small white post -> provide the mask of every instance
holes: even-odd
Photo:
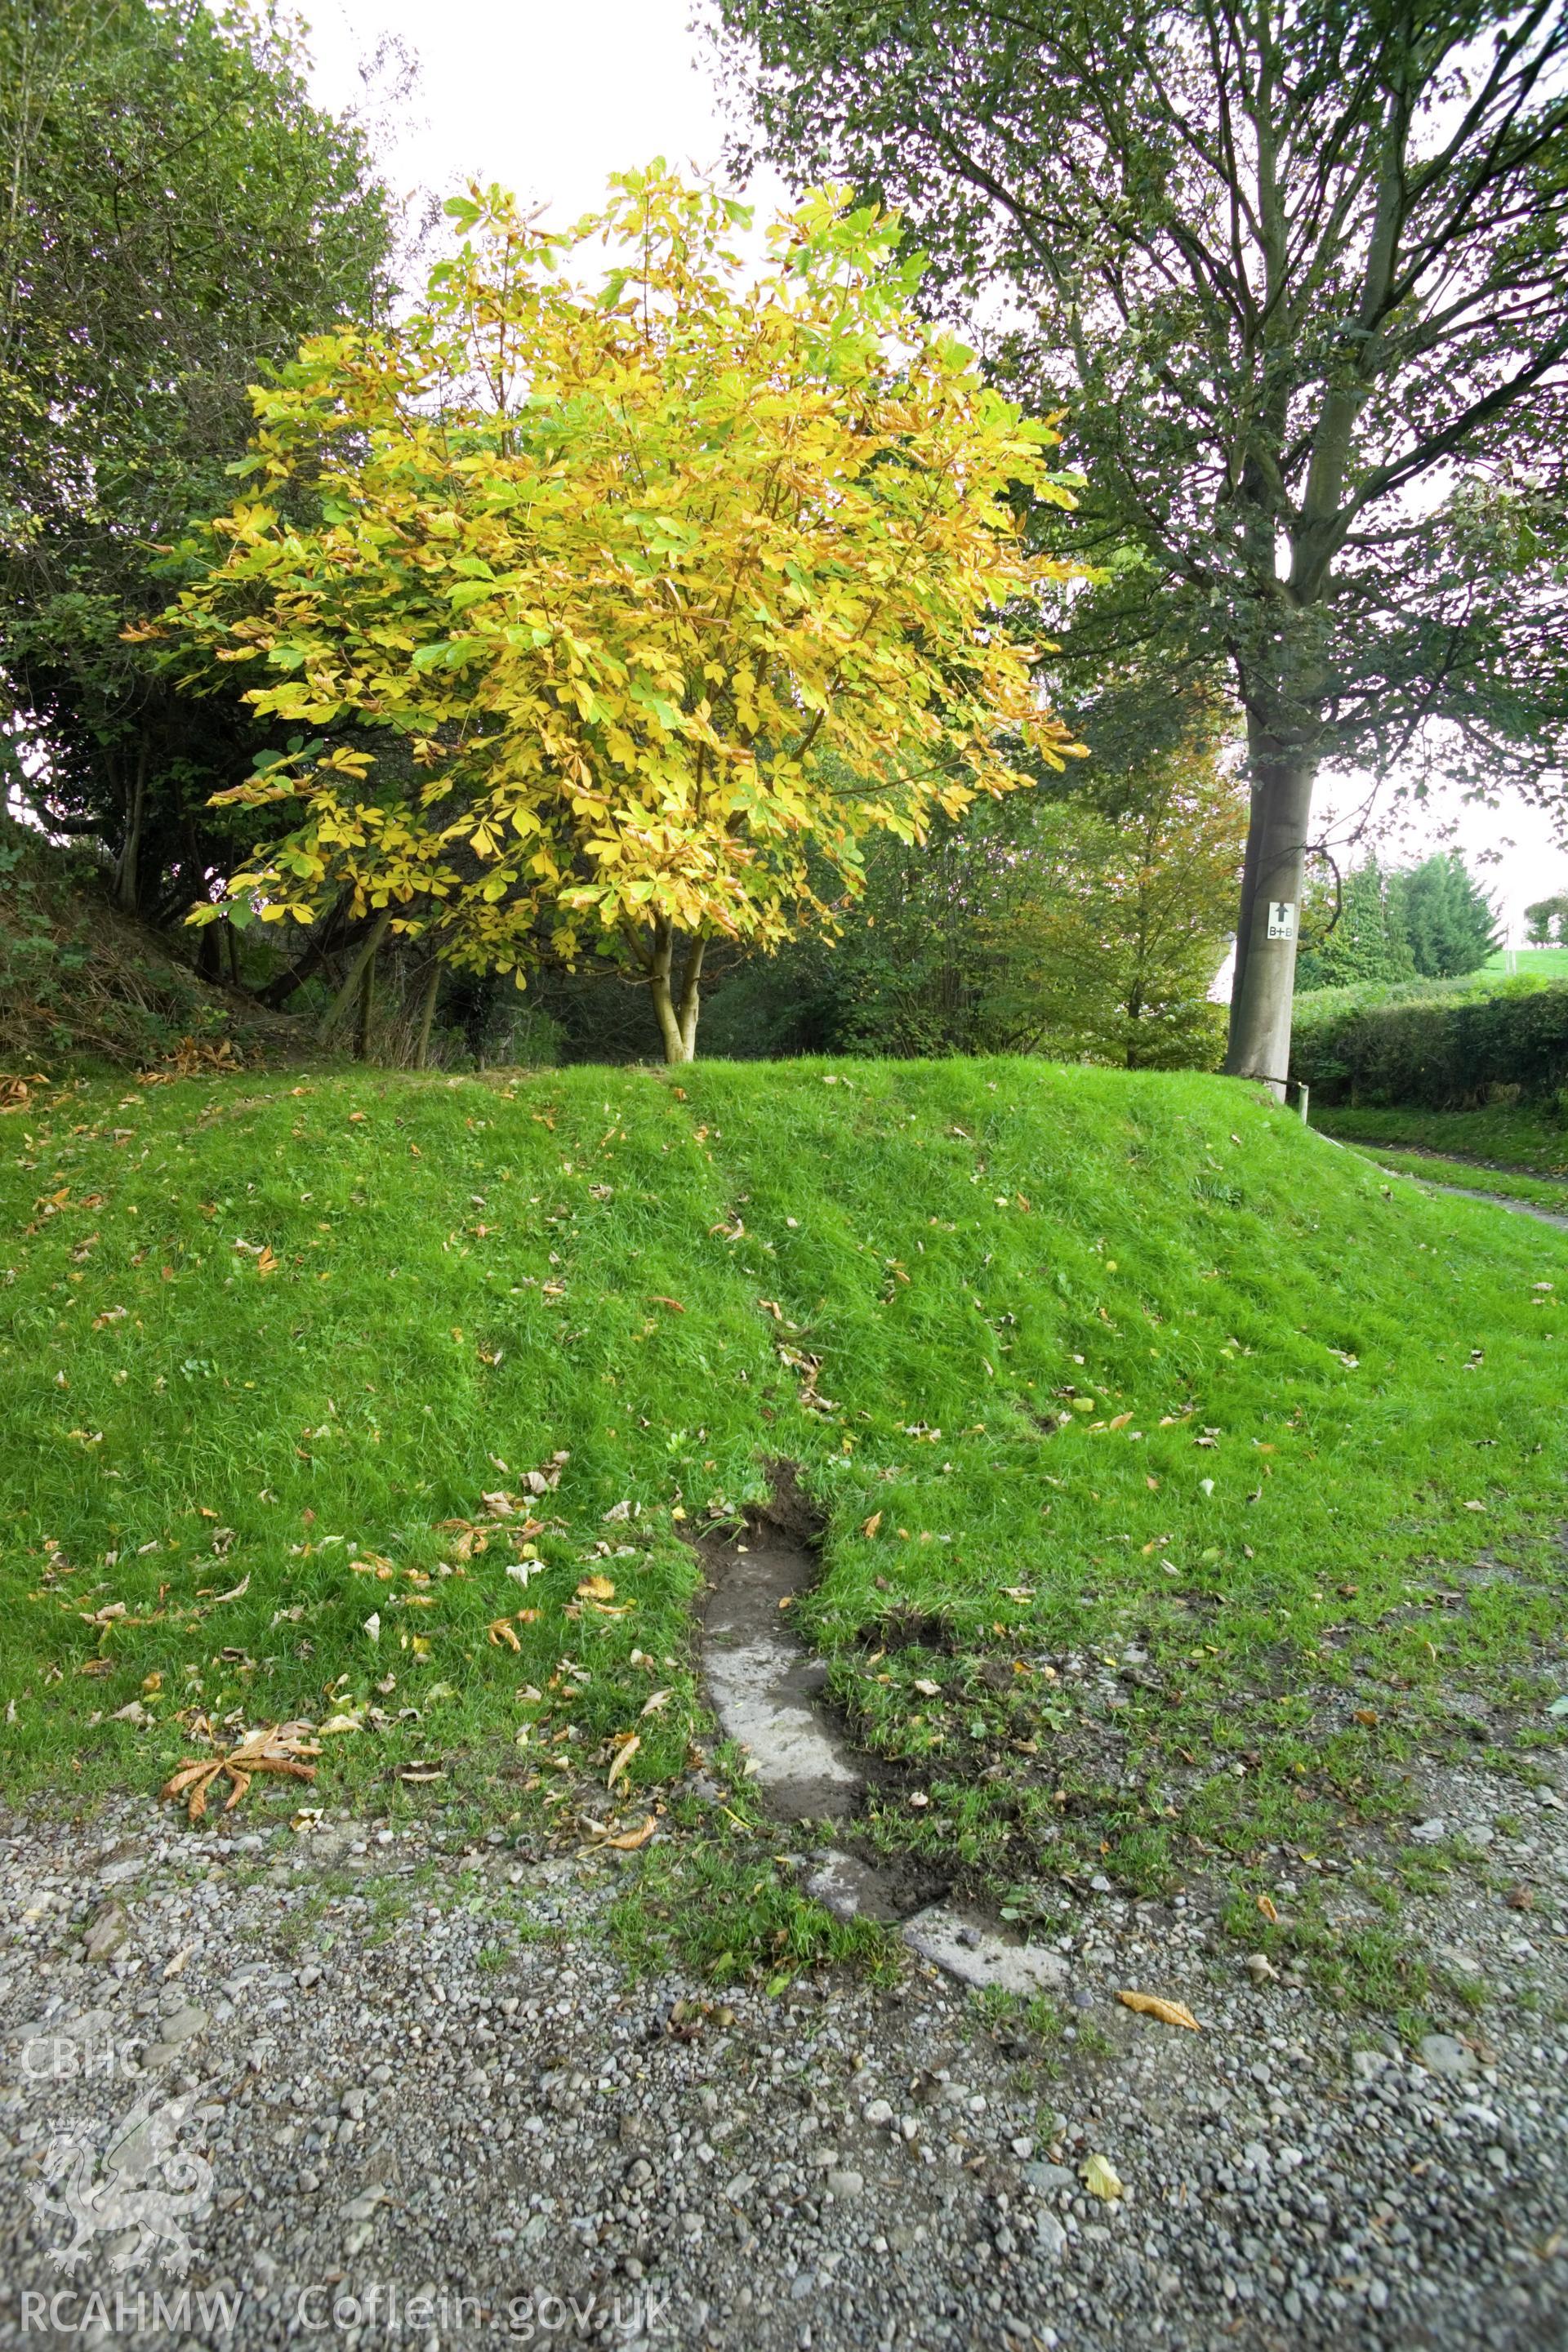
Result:
[[[1297,1089],[1299,1114],[1303,1124],[1308,1124],[1309,1118],[1310,1088],[1306,1083],[1300,1083]]]

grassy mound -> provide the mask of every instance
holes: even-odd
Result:
[[[763,1497],[769,1456],[795,1460],[826,1525],[812,1625],[856,1733],[891,1761],[872,1830],[1043,1916],[1061,1880],[1165,1886],[1195,1869],[1247,1874],[1354,1843],[1404,1801],[1394,1769],[1441,1737],[1467,1691],[1483,1693],[1497,1741],[1543,1739],[1563,1620],[1568,1236],[1387,1181],[1233,1082],[1001,1061],[570,1071],[487,1081],[354,1074],[70,1087],[9,1118],[2,1133],[0,1696],[11,1785],[154,1786],[179,1760],[262,1722],[309,1721],[322,1747],[317,1789],[258,1780],[245,1810],[349,1800],[382,1810],[438,1799],[582,1835],[682,1808],[703,1718],[692,1638],[690,1530]],[[743,1776],[721,1751],[731,1814],[748,1810]]]
[[[48,1072],[157,1064],[191,1040],[196,1051],[226,1048],[246,1062],[298,1053],[294,1024],[201,978],[160,934],[121,914],[110,901],[106,871],[89,853],[56,850],[34,831],[0,814],[0,1037],[4,1073],[16,1076],[38,1066]]]

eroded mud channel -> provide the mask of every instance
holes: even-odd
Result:
[[[947,1890],[910,1866],[868,1852],[855,1826],[884,1769],[855,1748],[826,1703],[827,1667],[800,1640],[792,1622],[795,1604],[815,1586],[819,1570],[811,1517],[783,1474],[771,1509],[749,1517],[743,1531],[730,1539],[706,1538],[700,1547],[709,1582],[702,1619],[702,1667],[710,1702],[723,1731],[749,1754],[755,1787],[775,1820],[822,1831],[806,1885],[813,1896],[840,1918],[869,1917],[895,1927],[910,1950],[968,1985],[1027,1995],[1064,1990],[1069,1971],[1058,1952],[1022,1944],[981,1910],[948,1900]]]

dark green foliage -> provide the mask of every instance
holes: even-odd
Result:
[[[1553,957],[1524,957],[1522,969],[1513,975],[1500,967],[1441,981],[1417,978],[1392,984],[1352,982],[1312,992],[1300,1002],[1296,1014],[1297,1032],[1302,1034],[1338,1024],[1350,1013],[1402,1004],[1450,1003],[1541,988],[1568,977]]]
[[[1393,894],[1394,914],[1406,938],[1416,971],[1434,977],[1458,977],[1479,970],[1500,945],[1496,911],[1457,852],[1435,855],[1417,866],[1394,877]]]
[[[1394,982],[1414,978],[1418,971],[1404,926],[1402,900],[1391,877],[1373,858],[1345,875],[1337,895],[1322,888],[1310,895],[1304,915],[1296,984],[1300,993],[1363,982]]]
[[[1462,1109],[1487,1102],[1500,1088],[1542,1101],[1557,1097],[1568,1084],[1568,985],[1536,986],[1519,979],[1487,993],[1352,1006],[1333,1019],[1300,1024],[1292,1044],[1292,1076],[1325,1102],[1418,1105],[1436,1109]]]
[[[234,495],[226,466],[244,452],[252,412],[247,387],[309,333],[346,312],[371,316],[385,300],[393,223],[361,134],[310,105],[293,34],[282,19],[237,12],[221,22],[196,0],[12,0],[0,24],[0,757],[7,787],[42,809],[54,831],[94,835],[116,863],[120,903],[160,920],[182,916],[213,869],[244,852],[257,827],[208,811],[209,793],[248,772],[255,730],[232,696],[182,698],[123,630],[167,602],[169,551],[194,513],[212,514]]]
[[[864,893],[837,907],[837,936],[806,933],[771,956],[710,950],[699,1050],[734,1059],[772,1058],[813,1052],[916,1058],[1021,1049],[1131,1067],[1214,1067],[1224,1019],[1207,993],[1222,961],[1240,853],[1246,805],[1224,757],[1224,723],[1212,706],[1165,690],[1157,728],[1119,729],[1130,708],[1089,713],[1091,757],[1069,780],[973,806],[960,823],[937,819],[925,843],[906,845],[887,835],[868,845]],[[563,1059],[628,1060],[647,1053],[646,1024],[637,991],[587,972],[546,977],[530,995],[559,1027]]]
[[[1458,978],[1479,970],[1499,947],[1495,911],[1459,855],[1450,852],[1435,855],[1412,869],[1388,871],[1373,857],[1346,874],[1337,890],[1320,887],[1310,894],[1303,926],[1303,948],[1298,962],[1297,989],[1303,993],[1367,982],[1395,984],[1417,978]]]

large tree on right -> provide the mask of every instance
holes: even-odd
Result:
[[[1558,789],[1568,733],[1568,582],[1563,520],[1568,427],[1568,15],[1561,1],[1416,7],[1345,0],[712,0],[721,52],[755,129],[742,142],[804,181],[832,168],[902,209],[955,304],[1009,289],[995,356],[1040,407],[1063,406],[1087,484],[1074,551],[1114,559],[1105,587],[1078,603],[1063,657],[1091,686],[1134,648],[1184,677],[1226,666],[1246,716],[1251,796],[1226,1068],[1281,1084],[1288,1067],[1297,938],[1316,781],[1324,767],[1418,774],[1424,756],[1485,790],[1509,776],[1539,793]]]

